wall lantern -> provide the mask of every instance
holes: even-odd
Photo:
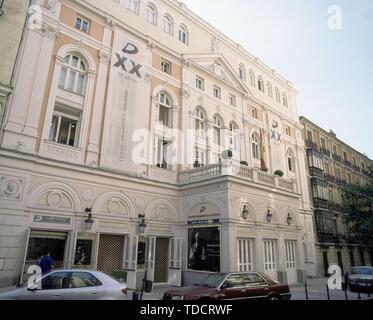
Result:
[[[4,7],[4,0],[0,0],[0,17],[3,16],[4,12],[3,5]]]
[[[290,213],[288,213],[287,222],[289,226],[292,225],[293,221],[293,219]]]
[[[242,218],[245,220],[247,220],[249,215],[249,211],[247,206],[245,204],[243,208],[241,215],[242,213]]]
[[[91,229],[92,231],[92,228],[94,221],[92,218],[92,209],[90,208],[86,208],[85,211],[88,215],[88,217],[85,221],[86,226],[86,230],[90,231]]]
[[[144,234],[145,232],[145,228],[146,230],[147,224],[145,222],[145,215],[139,215],[139,219],[141,219],[141,222],[139,224],[139,234]]]
[[[267,215],[267,222],[270,223],[272,222],[273,218],[273,214],[271,210],[269,208]]]

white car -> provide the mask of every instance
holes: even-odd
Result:
[[[0,300],[129,300],[128,292],[126,284],[122,283],[107,275],[99,271],[83,270],[77,270],[54,270],[42,276],[41,279],[34,284],[28,285],[18,288],[4,289],[0,291]]]

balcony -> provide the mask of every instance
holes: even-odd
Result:
[[[319,232],[318,235],[318,239],[320,243],[334,243],[334,234],[332,233]]]
[[[324,148],[321,148],[320,152],[325,156],[330,157],[331,156],[331,152],[328,150]]]
[[[323,199],[315,198],[313,200],[314,203],[314,207],[320,209],[324,209],[328,210],[328,201]]]
[[[324,176],[325,180],[329,181],[327,182],[331,182],[335,183],[336,182],[336,178],[333,176],[329,174],[326,174],[325,172]]]
[[[217,164],[209,165],[199,168],[182,171],[180,174],[180,180],[182,184],[186,184],[200,182],[215,178],[226,176],[232,176],[240,178],[250,182],[289,192],[297,193],[297,189],[295,181],[282,178],[265,172],[258,169],[248,167],[243,165],[235,164],[230,160],[224,160]]]
[[[345,167],[346,166],[347,166],[351,168],[352,168],[352,163],[349,161],[348,160],[344,160]]]
[[[315,177],[317,178],[324,179],[324,176],[323,171],[318,168],[311,167],[310,169],[310,173],[311,177]]]
[[[333,153],[333,155],[332,156],[335,161],[342,163],[342,158],[338,155]]]
[[[360,167],[356,165],[353,165],[353,169],[358,172],[360,173],[361,171]]]
[[[328,209],[331,211],[341,212],[343,210],[343,206],[339,204],[330,202],[328,204]]]
[[[306,143],[307,148],[313,150],[318,151],[318,147],[313,141],[307,140]]]
[[[338,177],[336,181],[339,186],[346,186],[347,184],[347,182],[343,179],[339,178]]]

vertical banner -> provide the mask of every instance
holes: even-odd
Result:
[[[123,32],[115,30],[112,60],[111,64],[109,85],[104,126],[103,141],[101,157],[101,166],[109,168],[124,171],[136,173],[137,165],[132,158],[132,153],[136,144],[132,141],[132,136],[135,130],[141,128],[141,116],[142,110],[147,110],[144,108],[145,98],[144,65],[146,57],[146,46]]]
[[[273,169],[274,171],[279,170],[286,172],[286,168],[285,149],[283,138],[283,131],[284,133],[282,122],[277,118],[270,116],[270,138],[271,152]]]

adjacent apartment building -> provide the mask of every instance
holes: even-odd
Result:
[[[15,91],[4,123],[0,152],[0,287],[27,280],[29,266],[49,250],[58,267],[96,268],[106,272],[123,271],[130,288],[138,286],[146,270],[149,281],[177,285],[195,283],[201,277],[215,271],[256,270],[264,272],[281,281],[296,283],[316,274],[313,218],[306,174],[305,146],[302,135],[303,127],[299,121],[296,102],[297,92],[291,83],[191,11],[182,3],[172,0],[141,1],[135,0],[32,0],[37,9],[31,17],[36,21],[28,26],[15,77]]]
[[[315,220],[317,269],[318,276],[328,276],[328,269],[330,265],[335,264],[340,266],[343,272],[348,272],[352,266],[359,266],[372,265],[372,260],[366,247],[361,244],[350,231],[343,219],[345,214],[341,194],[341,187],[356,183],[365,184],[367,170],[373,163],[366,155],[362,154],[338,139],[336,134],[332,131],[327,132],[306,118],[300,117],[301,122],[304,126],[304,137],[307,148],[308,173],[310,180],[310,189],[313,202],[314,216]]]

